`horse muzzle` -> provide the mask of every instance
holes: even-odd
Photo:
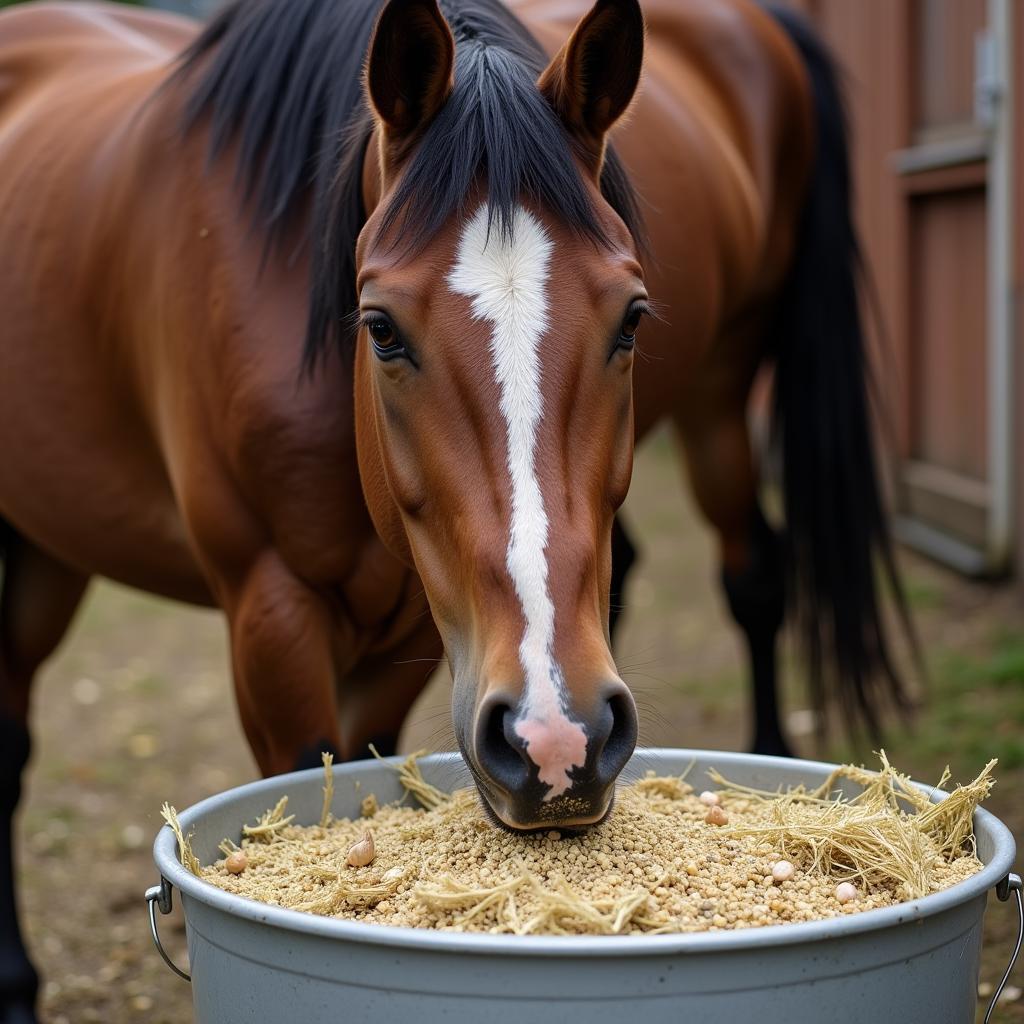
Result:
[[[634,750],[637,737],[637,715],[629,690],[619,679],[602,684],[586,715],[576,707],[540,715],[523,708],[500,692],[488,695],[478,708],[472,752],[467,758],[484,801],[497,820],[506,827],[517,830],[587,826],[602,821],[612,806],[615,781]]]

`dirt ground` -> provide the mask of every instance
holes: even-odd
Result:
[[[150,942],[142,892],[157,880],[149,850],[164,799],[182,808],[207,795],[252,779],[256,773],[237,722],[228,672],[224,626],[220,617],[100,583],[95,587],[65,647],[43,673],[36,690],[33,720],[36,746],[19,823],[23,916],[33,955],[44,977],[43,1017],[52,1024],[83,1022],[185,1024],[192,1019],[189,988],[162,965]],[[712,544],[678,481],[674,456],[664,438],[657,438],[640,453],[626,514],[642,548],[642,562],[633,576],[617,658],[640,706],[642,743],[744,750],[748,741],[747,700],[739,646],[716,588]],[[991,808],[1024,837],[1024,627],[1020,597],[1005,588],[969,583],[907,554],[902,560],[929,667],[929,700],[912,733],[894,729],[886,746],[896,764],[932,780],[948,760],[960,778],[976,773],[989,755],[1002,758]],[[446,681],[440,672],[414,709],[404,747],[450,748]],[[996,982],[1009,952],[1014,924],[1010,909],[991,901],[982,981]],[[789,725],[805,753],[814,753],[796,669],[786,672]],[[174,960],[186,962],[183,924],[178,912],[160,926]],[[1002,1024],[1024,1022],[1024,1001],[1004,1003],[994,1019]],[[837,745],[825,754],[849,754]],[[1012,981],[1024,985],[1024,968]]]

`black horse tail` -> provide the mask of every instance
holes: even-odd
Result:
[[[905,716],[910,706],[904,684],[891,656],[875,567],[892,589],[897,608],[915,653],[916,645],[895,562],[878,474],[870,410],[869,367],[858,292],[863,269],[853,222],[846,118],[835,66],[826,48],[804,20],[790,12],[772,10],[803,58],[813,96],[816,149],[793,260],[772,331],[776,352],[773,436],[781,451],[786,528],[787,600],[802,635],[814,699],[820,708],[834,695],[852,730],[862,723],[876,739],[882,710],[893,706]]]

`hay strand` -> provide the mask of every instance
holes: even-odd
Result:
[[[167,825],[172,829],[177,841],[180,862],[185,869],[197,876],[201,876],[201,866],[191,847],[191,833],[188,837],[184,835],[176,809],[166,802],[162,805],[161,814]]]
[[[577,893],[561,878],[555,879],[553,886],[546,886],[534,875],[522,870],[517,876],[487,887],[465,885],[447,875],[436,883],[418,886],[414,891],[415,897],[429,909],[443,911],[462,910],[452,923],[458,931],[477,918],[492,911],[496,930],[522,935],[540,932],[548,934],[620,934],[641,908],[646,906],[650,895],[646,889],[640,888],[629,892],[617,899],[588,900]],[[529,890],[537,907],[532,917],[525,921],[521,921],[515,896],[521,890]]]
[[[334,777],[332,771],[333,753],[322,752],[322,759],[325,777],[325,784],[323,790],[324,795],[320,823],[320,828],[327,828],[331,815],[331,808],[334,792]]]
[[[260,817],[255,825],[243,825],[242,832],[245,837],[271,843],[281,830],[287,827],[294,819],[294,815],[284,816],[284,811],[287,805],[288,797],[284,795],[272,809],[265,812]]]
[[[346,880],[339,872],[335,872],[322,880],[327,881],[333,878],[335,885],[326,886],[323,895],[313,900],[297,904],[292,909],[328,916],[336,913],[345,906],[372,906],[388,896],[395,894],[403,879],[403,873],[399,871],[387,873],[377,881],[366,881],[354,882]]]
[[[809,791],[799,787],[784,793],[769,793],[729,782],[713,769],[708,773],[725,795],[767,805],[769,821],[757,824],[740,824],[724,830],[729,836],[759,836],[778,845],[787,856],[808,858],[812,869],[843,880],[858,880],[869,886],[895,882],[906,899],[920,898],[935,889],[934,864],[936,856],[948,860],[973,851],[973,813],[994,785],[990,775],[997,762],[992,759],[973,782],[959,787],[937,804],[890,764],[883,750],[879,754],[883,770],[875,772],[848,764],[835,769],[821,786]],[[841,778],[862,785],[860,793],[848,798],[835,788]],[[937,788],[946,784],[950,775],[947,767]]]
[[[229,838],[224,838],[218,845],[219,850],[225,857],[229,857],[232,854],[240,851],[240,847],[235,842]]]
[[[679,776],[657,776],[652,772],[648,772],[646,776],[634,783],[634,787],[639,791],[647,795],[661,797],[667,800],[677,800],[693,792],[693,787],[687,783]]]
[[[429,783],[423,777],[418,762],[419,758],[426,756],[428,752],[424,749],[410,754],[400,766],[392,765],[381,756],[373,744],[369,744],[369,750],[374,757],[397,772],[399,780],[407,795],[411,794],[426,810],[433,810],[450,799],[450,795]]]
[[[998,763],[996,759],[991,759],[977,778],[967,785],[959,785],[943,800],[935,804],[931,804],[917,816],[917,827],[933,838],[943,856],[949,859],[964,849],[974,850],[973,815],[979,804],[987,798],[995,781],[992,777],[992,772]],[[939,785],[944,785],[949,776],[948,768]]]

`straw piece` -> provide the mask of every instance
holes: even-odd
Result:
[[[512,878],[489,887],[466,886],[447,875],[437,883],[417,887],[414,891],[416,898],[431,910],[449,911],[462,909],[463,913],[454,919],[454,927],[459,928],[492,909],[499,929],[517,934],[528,934],[539,931],[558,934],[575,934],[581,931],[596,934],[620,934],[641,907],[646,906],[650,895],[646,889],[640,888],[627,893],[618,899],[589,900],[579,895],[561,878],[557,878],[553,888],[547,888],[534,875],[524,872]],[[530,890],[539,909],[529,921],[521,922],[514,894],[525,888]]]
[[[267,811],[260,817],[255,825],[243,825],[242,830],[243,836],[269,842],[274,840],[277,834],[294,820],[294,815],[284,817],[284,811],[287,805],[288,796],[283,796],[273,808]]]
[[[574,934],[582,931],[593,934],[620,934],[639,909],[647,904],[650,894],[646,889],[635,889],[616,899],[585,899],[576,894],[563,879],[557,879],[555,890],[545,889],[536,878],[531,877],[530,882],[542,910],[524,927],[523,934],[535,931],[543,924],[544,931],[559,934]]]
[[[879,752],[883,770],[874,772],[852,766],[839,766],[820,787],[808,792],[801,788],[782,794],[770,794],[728,782],[718,772],[708,771],[726,794],[769,805],[769,821],[756,824],[738,824],[724,831],[733,837],[758,836],[776,844],[786,855],[809,857],[812,869],[845,880],[859,879],[869,886],[895,882],[905,899],[919,898],[936,889],[934,866],[937,856],[948,861],[973,851],[973,815],[979,803],[990,793],[995,760],[989,762],[974,781],[957,789],[936,805],[904,775],[893,769],[883,750]],[[865,787],[852,798],[832,794],[839,779],[849,779]],[[940,780],[940,786],[948,782],[948,767]]]
[[[240,848],[234,841],[229,838],[225,838],[219,843],[218,848],[221,853],[226,857],[229,857],[232,853],[239,852]]]
[[[981,801],[987,798],[995,781],[990,775],[997,764],[997,759],[989,761],[977,778],[967,785],[958,785],[946,799],[931,805],[920,813],[917,819],[917,827],[935,840],[941,853],[949,859],[966,847],[974,850],[973,815]],[[948,767],[940,785],[945,782],[949,775]]]
[[[421,750],[409,755],[400,767],[395,768],[381,756],[373,744],[369,744],[369,751],[378,760],[397,771],[401,783],[407,794],[412,794],[421,805],[428,810],[433,809],[449,800],[450,795],[429,783],[423,777],[418,762],[419,758],[427,755],[427,750]]]
[[[322,756],[325,778],[323,805],[320,820],[320,828],[326,828],[330,819],[334,790],[334,778],[332,770],[333,753],[322,752]]]
[[[635,782],[634,787],[645,795],[661,797],[671,801],[678,800],[693,792],[693,787],[678,776],[656,777],[653,773]]]
[[[201,875],[201,865],[192,850],[190,840],[192,835],[184,836],[176,809],[166,802],[162,805],[161,814],[164,820],[173,831],[177,841],[180,862],[188,871],[197,876]]]
[[[517,889],[529,884],[529,876],[522,874],[515,878],[491,887],[477,888],[463,885],[450,877],[444,877],[437,884],[419,886],[414,890],[415,896],[423,905],[432,910],[449,911],[462,909],[463,913],[454,919],[454,927],[462,927],[494,907],[498,920],[519,920],[515,911],[514,894]]]
[[[334,915],[346,905],[363,906],[372,906],[397,891],[402,881],[401,875],[374,882],[354,883],[344,881],[335,873],[337,884],[331,887],[326,887],[323,895],[316,899],[296,904],[291,909],[315,913],[324,916]]]

